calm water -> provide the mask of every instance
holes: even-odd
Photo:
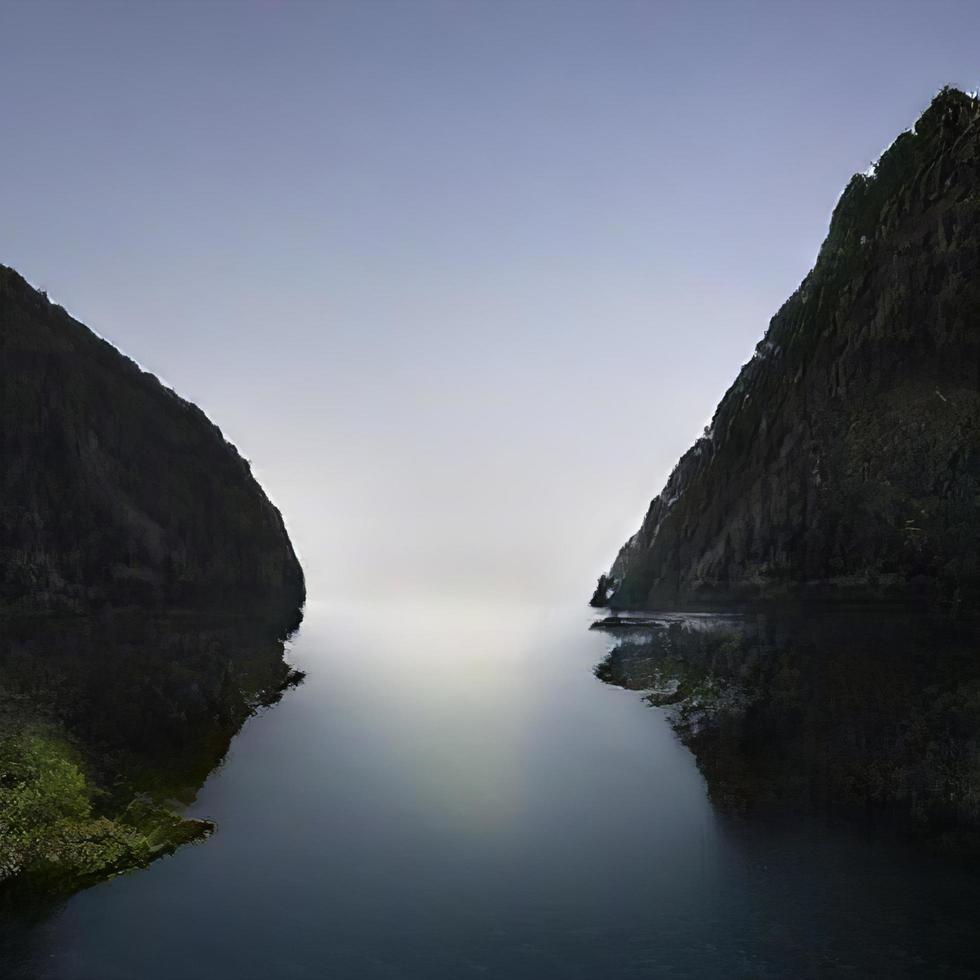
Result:
[[[588,629],[589,610],[435,601],[312,607],[288,655],[309,677],[279,705],[248,722],[222,767],[209,778],[190,813],[215,818],[220,830],[210,841],[77,895],[33,931],[8,974],[64,980],[131,978],[524,978],[878,976],[975,976],[980,885],[975,875],[845,830],[814,824],[773,827],[716,815],[690,753],[675,739],[662,712],[631,693],[600,684],[590,673],[612,641]]]

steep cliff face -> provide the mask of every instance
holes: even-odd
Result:
[[[0,611],[81,611],[101,606],[261,608],[267,614],[276,614],[284,628],[295,624],[305,596],[303,575],[279,514],[250,473],[248,465],[198,407],[184,401],[33,288],[14,271],[0,265]]]
[[[899,137],[869,174],[855,175],[839,201],[815,267],[772,320],[763,340],[719,405],[708,430],[681,459],[635,536],[624,546],[592,602],[621,608],[804,595],[848,599],[930,598],[975,603],[980,582],[980,176],[980,100],[948,88],[939,94],[912,129]]]

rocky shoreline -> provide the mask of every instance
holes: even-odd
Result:
[[[247,717],[303,678],[285,664],[283,640],[301,622],[305,579],[280,513],[251,474],[250,465],[198,407],[186,401],[67,313],[13,270],[0,264],[0,903],[10,909],[65,894],[118,873],[137,868],[213,832],[212,822],[180,816]]]
[[[44,903],[112,876],[142,867],[184,845],[204,840],[216,829],[211,821],[181,815],[245,721],[259,709],[274,704],[304,676],[286,663],[277,623],[247,617],[170,615],[115,611],[96,617],[21,617],[0,619],[0,905],[10,913]]]

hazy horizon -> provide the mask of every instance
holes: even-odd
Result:
[[[306,568],[312,599],[363,592],[498,592],[584,600],[762,336],[771,317],[811,267],[840,191],[919,115],[942,84],[977,87],[980,8],[966,3],[748,4],[537,3],[8,4],[0,7],[0,63],[8,139],[0,164],[1,260],[208,414],[246,458],[284,517]]]

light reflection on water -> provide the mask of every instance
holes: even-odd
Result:
[[[590,673],[613,641],[588,629],[589,609],[435,601],[311,606],[288,655],[308,679],[276,708],[249,722],[221,768],[210,777],[190,812],[216,819],[220,830],[209,842],[76,896],[36,934],[23,972],[59,980],[152,978],[789,976],[973,974],[971,919],[980,891],[973,876],[843,831],[817,826],[766,828],[715,816],[690,753],[676,741],[663,715],[633,694],[600,684]]]

